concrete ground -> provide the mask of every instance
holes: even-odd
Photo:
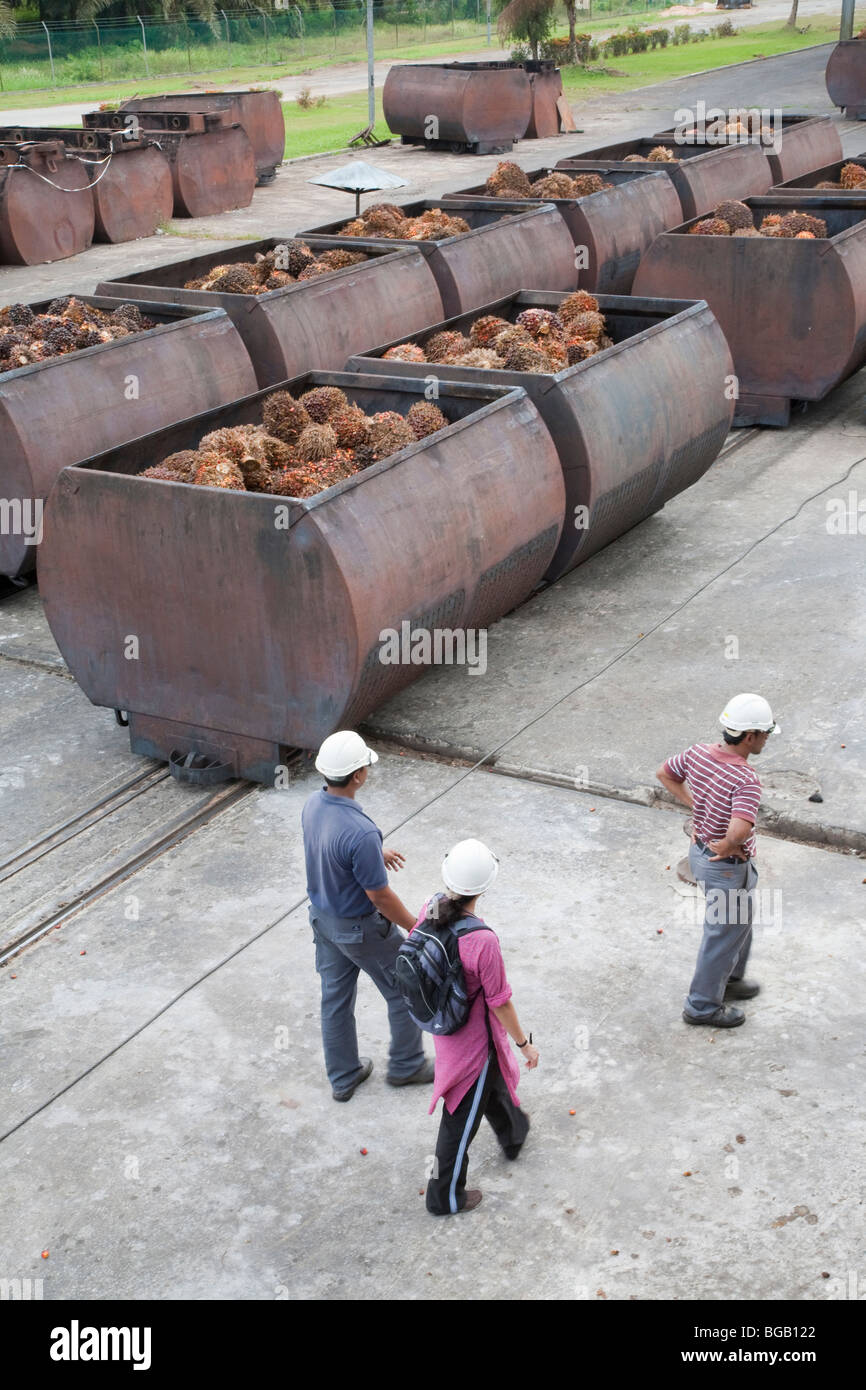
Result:
[[[495,167],[501,157],[462,156],[395,143],[378,150],[333,153],[290,161],[281,167],[273,185],[256,189],[250,207],[203,219],[171,219],[166,232],[121,245],[96,244],[78,256],[47,266],[0,268],[0,301],[32,299],[62,292],[93,292],[98,282],[215,250],[241,240],[288,235],[354,214],[354,196],[308,182],[359,157],[406,180],[406,186],[392,194],[365,194],[362,207],[389,196],[405,202],[479,184]],[[611,97],[596,97],[572,106],[580,133],[517,143],[513,156],[525,169],[535,169],[604,144],[670,127],[678,108],[696,109],[699,99],[708,107],[773,106],[788,112],[832,115],[838,125],[846,154],[856,155],[866,148],[866,130],[860,122],[843,120],[829,100],[822,77],[831,46],[821,44],[812,49],[675,80]]]
[[[490,630],[487,674],[437,670],[369,718],[382,758],[361,800],[408,862],[394,885],[413,910],[436,888],[443,851],[468,834],[488,840],[503,864],[483,911],[500,934],[520,1018],[540,1046],[541,1064],[520,1083],[533,1131],[518,1163],[505,1162],[486,1128],[471,1148],[470,1181],[486,1194],[478,1211],[453,1221],[429,1218],[421,1195],[437,1132],[427,1089],[388,1089],[386,1011],[365,980],[357,1002],[361,1045],[376,1071],[348,1105],[334,1105],[324,1078],[298,816],[320,779],[302,762],[284,791],[239,786],[216,794],[179,788],[159,765],[132,756],[111,711],[92,708],[65,671],[33,588],[0,599],[0,1091],[1,1275],[44,1280],[44,1298],[669,1300],[845,1299],[862,1286],[861,1088],[864,970],[855,929],[864,920],[863,537],[856,527],[866,479],[861,373],[782,432],[740,431],[696,487]],[[652,772],[664,755],[712,732],[722,702],[742,688],[766,692],[784,729],[760,760],[767,789],[753,967],[764,988],[735,1032],[685,1029],[679,1017],[699,938],[700,899],[675,873],[686,846],[682,813],[655,798]],[[724,75],[732,96],[825,110],[818,63],[800,56]],[[190,246],[174,241],[103,249],[38,272],[49,295],[89,287],[111,267]],[[225,234],[285,230],[262,210],[271,196],[309,222],[322,216],[292,165]],[[641,109],[599,111],[605,132],[655,127],[683,99],[670,83]],[[391,150],[422,188],[427,166],[452,184],[467,160]],[[828,531],[828,501],[853,497],[853,530]],[[0,275],[0,298],[23,297],[27,286],[16,269]],[[35,943],[4,958],[3,949],[53,924]],[[841,126],[848,153],[860,149],[858,131]],[[496,768],[469,769],[490,752]]]

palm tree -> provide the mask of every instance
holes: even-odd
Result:
[[[11,9],[8,4],[4,3],[0,0],[0,37],[9,37],[14,33],[15,27],[15,19]]]

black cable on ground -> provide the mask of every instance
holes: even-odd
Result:
[[[746,558],[758,547],[799,516],[804,507],[825,493],[844,484],[855,468],[866,461],[865,455],[853,462],[842,476],[804,499],[792,514],[782,519],[765,534],[749,544],[742,553],[696,589],[685,599],[651,626],[643,636],[636,639],[584,680],[574,686],[526,722],[515,732],[468,768],[447,787],[430,797],[395,826],[387,834],[393,834],[451,792],[489,760],[572,696],[592,683],[621,661],[643,641],[681,612],[691,602]],[[183,988],[152,1015],[106,1053],[0,1136],[1,1144],[120,1051],[194,989],[288,918],[309,900],[305,894],[288,909]]]

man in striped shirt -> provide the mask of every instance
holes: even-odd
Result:
[[[753,998],[761,987],[743,978],[752,942],[752,893],[757,882],[755,826],[761,791],[760,781],[748,764],[748,758],[760,753],[771,733],[779,733],[767,701],[755,694],[740,694],[732,700],[720,715],[724,744],[696,744],[665,762],[655,775],[671,794],[693,812],[693,831],[689,863],[706,896],[703,937],[690,990],[684,1006],[683,1019],[687,1024],[734,1028],[746,1021],[742,1009],[727,1006],[725,1000]]]

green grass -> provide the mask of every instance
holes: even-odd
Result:
[[[303,110],[293,99],[284,103],[287,133],[286,146],[286,158],[326,152],[345,148],[350,139],[369,124],[367,91],[362,92],[329,98],[324,106]],[[382,116],[381,93],[377,93],[376,110],[377,131],[383,139],[388,133]],[[376,158],[373,150],[371,157]]]
[[[716,39],[608,60],[608,65],[625,74],[621,78],[575,68],[563,68],[564,92],[571,102],[610,92],[626,91],[696,71],[738,63],[756,57],[788,52],[831,40],[839,29],[828,19],[814,22],[806,36],[787,29],[781,21],[753,28],[732,38]],[[291,99],[284,103],[287,129],[286,158],[345,149],[347,141],[368,123],[366,90],[345,96],[329,98],[324,106],[303,110]],[[377,93],[377,131],[385,135],[380,98]],[[314,96],[317,90],[312,80],[310,90]]]
[[[808,32],[804,35],[786,27],[783,21],[750,27],[733,37],[714,39],[614,58],[601,59],[599,63],[626,75],[616,77],[600,72],[593,72],[571,67],[563,69],[564,93],[571,102],[596,95],[628,90],[700,71],[743,62],[757,57],[768,57],[833,41],[838,35],[838,22],[826,16],[812,18]],[[736,11],[724,17],[736,18]],[[760,105],[760,91],[754,100]]]
[[[233,44],[233,66],[222,66],[227,49],[218,45],[196,47],[191,52],[192,71],[184,48],[156,50],[149,56],[153,76],[145,78],[142,52],[133,45],[103,48],[108,77],[100,79],[98,62],[82,54],[57,61],[57,87],[52,87],[48,63],[0,64],[0,111],[35,105],[47,107],[78,102],[121,101],[124,97],[217,86],[224,83],[255,85],[365,60],[364,34],[361,28],[339,34],[336,52],[331,35],[308,36],[303,56],[297,41],[272,41],[267,61],[262,55],[263,44]],[[453,38],[448,25],[423,30],[376,24],[376,57],[384,61],[406,61],[425,58],[444,59],[455,54],[473,52],[482,57],[486,48],[484,27],[468,21],[458,22]],[[658,23],[658,8],[616,16],[602,15],[578,22],[579,31],[600,34],[636,24],[649,28]],[[633,64],[673,57],[685,61],[690,51],[712,41],[716,50],[729,42],[748,44],[754,29],[734,40],[717,40],[616,60],[612,65],[630,73]],[[812,25],[802,43],[829,41],[837,37],[838,27],[828,17],[810,18],[807,4],[799,23]],[[725,17],[737,22],[736,12],[697,16],[692,22],[711,29]],[[661,73],[658,81],[683,69],[652,69]],[[556,33],[562,37],[568,30],[561,22]],[[855,29],[866,22],[866,10],[861,20],[855,20]],[[494,26],[493,47],[500,46]]]

